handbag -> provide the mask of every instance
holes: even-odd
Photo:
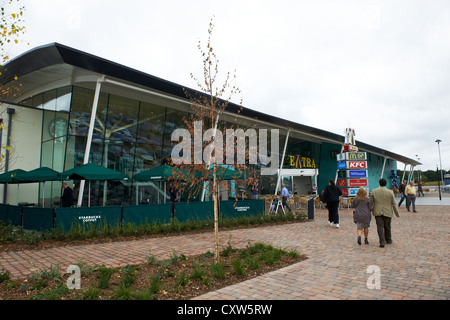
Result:
[[[359,200],[356,204],[355,209],[353,212],[353,217],[354,223],[357,223],[355,218],[356,210],[357,207],[359,203]]]

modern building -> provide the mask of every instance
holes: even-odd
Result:
[[[2,172],[18,169],[29,170],[45,166],[58,171],[63,171],[80,165],[87,160],[127,174],[131,178],[126,181],[94,184],[91,191],[91,203],[98,205],[139,202],[146,200],[153,202],[164,193],[159,184],[141,182],[137,193],[133,175],[161,164],[164,158],[169,157],[174,144],[171,140],[171,134],[176,129],[184,126],[182,118],[192,112],[192,107],[183,86],[57,43],[30,50],[5,65],[0,76],[2,132]],[[281,169],[274,176],[260,176],[262,184],[259,193],[274,194],[276,186],[283,182],[292,193],[294,186],[299,195],[310,193],[314,184],[322,191],[330,178],[337,179],[337,155],[341,153],[346,137],[230,103],[221,120],[244,128],[279,129],[279,161]],[[420,165],[417,161],[383,149],[357,141],[356,145],[360,151],[367,152],[368,176],[368,185],[370,189],[377,187],[379,178],[384,177],[389,181],[393,170],[397,169],[398,162],[412,166]],[[20,194],[16,185],[6,185],[0,186],[4,202],[13,203],[17,201],[38,202],[43,192],[47,199],[54,200],[61,194],[61,182],[48,182],[43,186],[36,183],[20,186]],[[234,185],[224,197],[234,197]],[[11,145],[12,149],[6,153],[5,145]],[[46,201],[50,206],[53,201]]]

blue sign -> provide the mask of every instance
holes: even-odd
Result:
[[[338,162],[337,165],[337,169],[340,170],[346,169],[346,162],[344,161],[342,162]]]
[[[348,191],[348,196],[352,196],[352,197],[356,196],[357,192],[359,188],[349,188]],[[369,192],[369,189],[368,188],[364,188],[368,191],[366,192]]]
[[[367,178],[368,176],[368,171],[366,170],[348,170],[347,173],[347,177],[350,178]]]

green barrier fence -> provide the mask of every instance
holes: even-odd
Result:
[[[41,231],[42,230],[49,230],[53,228],[61,228],[65,231],[69,231],[72,225],[81,226],[92,226],[103,225],[114,226],[128,224],[158,223],[160,224],[169,223],[172,215],[172,203],[166,204],[154,204],[130,206],[119,206],[67,208],[51,208],[25,207],[0,204],[0,220],[7,221],[11,221],[13,225],[22,226],[26,229]],[[213,220],[214,215],[213,202],[177,202],[175,205],[175,216],[179,222]],[[244,216],[254,216],[264,213],[264,200],[253,200],[225,201],[220,201],[220,218],[236,218]]]
[[[9,205],[5,204],[0,204],[0,221],[5,221],[5,223],[8,219],[7,218],[7,206]]]
[[[161,223],[167,223],[170,221],[171,213],[171,204],[150,204],[146,205],[134,205],[126,206],[122,209],[124,210],[123,217],[123,224],[129,224],[129,223],[138,225],[146,223],[154,223],[152,222]]]
[[[87,207],[71,208],[73,207],[65,208],[57,208],[56,211],[55,227],[58,228],[62,227],[64,231],[68,231],[74,225],[92,226],[105,225],[113,226],[121,224],[122,214],[122,207],[118,206],[110,206],[106,207]]]
[[[47,230],[52,230],[54,223],[54,209],[50,208],[22,207],[23,227],[24,229],[40,231]]]
[[[7,204],[1,204],[0,207],[0,220],[2,220],[6,222],[11,222],[13,225],[20,226],[22,225],[22,220],[21,207]]]

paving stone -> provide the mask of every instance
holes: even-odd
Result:
[[[419,206],[419,213],[406,212],[406,208],[400,208],[400,218],[394,217],[392,221],[392,230],[394,243],[383,248],[379,248],[375,222],[372,218],[369,236],[370,245],[358,245],[356,241],[356,226],[353,222],[351,209],[340,209],[340,229],[332,228],[326,222],[328,214],[325,210],[315,210],[315,220],[302,223],[220,232],[221,247],[226,247],[229,239],[234,247],[245,248],[249,242],[265,242],[275,246],[297,250],[309,258],[304,261],[275,271],[201,296],[196,299],[227,300],[252,300],[256,299],[291,300],[384,300],[419,299],[446,300],[450,299],[450,270],[449,265],[450,231],[450,206]],[[70,265],[84,261],[91,265],[105,265],[118,267],[146,262],[149,256],[154,255],[159,259],[168,258],[174,252],[188,256],[199,254],[214,250],[212,232],[193,235],[67,247],[49,249],[40,251],[30,250],[19,252],[0,252],[0,267],[10,271],[12,278],[20,278],[27,277],[37,269],[47,268],[60,264],[64,270]],[[368,272],[370,266],[378,266],[381,273],[380,280],[382,289],[368,289],[368,279],[375,274]]]

